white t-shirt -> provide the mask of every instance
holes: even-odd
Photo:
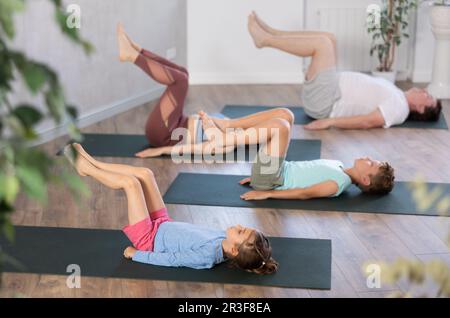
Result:
[[[334,103],[330,118],[366,115],[374,111],[379,108],[385,122],[384,128],[403,123],[409,115],[409,107],[404,93],[392,83],[387,80],[356,72],[339,72],[339,85],[341,92],[341,98]]]

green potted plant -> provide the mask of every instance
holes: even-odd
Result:
[[[430,16],[431,28],[435,39],[434,58],[432,76],[432,80],[428,87],[428,91],[437,98],[446,99],[450,98],[450,17],[450,0],[440,0],[438,1],[432,1],[432,7],[430,11]]]
[[[50,183],[57,183],[62,184],[73,192],[78,198],[88,192],[82,181],[68,166],[63,158],[57,158],[41,149],[33,146],[40,138],[36,129],[37,124],[46,118],[51,119],[58,125],[66,125],[71,139],[80,140],[81,136],[75,122],[77,112],[75,107],[68,105],[63,88],[55,71],[50,67],[38,61],[32,60],[22,52],[13,48],[11,43],[15,36],[15,16],[25,10],[27,0],[0,0],[0,236],[6,236],[10,241],[14,241],[14,227],[9,216],[14,212],[14,207],[17,196],[22,193],[27,197],[42,203],[47,203],[47,188]],[[56,25],[66,37],[83,48],[87,54],[93,51],[92,45],[81,38],[77,29],[68,26],[69,15],[61,0],[49,0],[53,5]],[[44,101],[45,109],[26,103],[13,104],[10,97],[13,93],[13,83],[19,79],[23,81],[30,95],[41,96]],[[14,260],[4,253],[0,245],[0,284],[1,278],[2,265],[7,262],[14,263]],[[43,37],[45,34],[35,34]]]
[[[409,38],[408,29],[410,11],[417,7],[417,0],[383,0],[382,5],[378,10],[372,10],[368,12],[368,21],[372,21],[367,26],[367,31],[372,37],[372,43],[370,51],[371,57],[376,53],[379,64],[372,73],[375,76],[384,78],[392,82],[395,82],[396,72],[393,68],[395,60],[397,47],[401,44],[403,38]]]

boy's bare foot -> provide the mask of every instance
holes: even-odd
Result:
[[[78,174],[82,176],[86,176],[90,175],[90,171],[92,171],[92,169],[96,169],[87,159],[78,153],[78,154],[75,159],[73,155],[72,147],[71,145],[67,145],[64,149],[64,154],[69,161],[74,167],[78,173]]]
[[[119,23],[117,27],[117,36],[119,47],[119,60],[122,62],[128,61],[133,62],[135,61],[139,53],[135,50],[129,41],[124,31],[123,27],[121,23]]]
[[[229,119],[219,118],[213,117],[212,119],[214,123],[221,131],[225,133],[226,132],[226,128],[228,128],[228,125]]]
[[[248,29],[256,47],[259,48],[263,48],[265,45],[266,40],[271,36],[270,33],[267,32],[257,23],[256,18],[252,15],[251,14],[248,18]]]
[[[271,27],[264,21],[259,17],[255,11],[252,11],[252,14],[255,20],[262,29],[268,33],[269,33],[272,35],[277,35],[278,33],[279,32],[275,29]]]
[[[216,126],[216,125],[212,119],[208,116],[208,114],[203,111],[201,111],[198,113],[202,121],[202,124],[203,130],[206,136],[209,141],[219,143],[223,143],[223,138],[224,134],[220,128]]]

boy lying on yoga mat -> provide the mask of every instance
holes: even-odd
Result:
[[[149,148],[136,154],[139,158],[154,157],[175,153],[180,154],[212,154],[227,153],[233,151],[235,147],[216,147],[212,150],[210,142],[203,137],[202,126],[197,114],[186,116],[183,111],[189,85],[188,83],[189,77],[188,71],[183,67],[175,64],[147,50],[142,48],[128,37],[120,23],[117,28],[117,35],[119,46],[119,59],[123,62],[130,62],[135,64],[154,80],[167,87],[157,104],[148,117],[145,130],[146,136],[149,142],[154,148]],[[226,122],[232,127],[248,127],[266,119],[276,117],[292,120],[292,113],[287,109],[281,108]],[[216,124],[221,125],[222,121],[217,117]],[[183,133],[173,135],[177,130]]]
[[[272,28],[253,12],[249,17],[248,28],[257,48],[273,48],[300,57],[311,57],[311,62],[307,71],[302,94],[302,101],[305,112],[311,117],[317,120],[305,126],[306,129],[315,130],[327,129],[331,127],[346,129],[365,129],[381,127],[388,128],[393,125],[402,124],[406,119],[424,121],[438,121],[441,111],[441,101],[433,97],[424,89],[415,87],[404,92],[387,80],[370,76],[359,72],[337,72],[336,67],[337,59],[336,38],[333,33],[312,31],[283,31]]]
[[[394,185],[394,170],[388,163],[365,158],[357,159],[352,167],[346,169],[340,161],[332,160],[296,161],[284,161],[289,145],[290,139],[291,123],[283,119],[275,118],[250,129],[242,130],[231,129],[221,130],[206,113],[200,112],[204,129],[210,141],[225,146],[231,145],[264,144],[259,151],[255,162],[252,167],[251,177],[243,179],[240,183],[244,184],[249,183],[254,190],[244,194],[240,197],[245,200],[284,199],[307,199],[338,196],[348,187],[352,184],[356,185],[364,192],[371,193],[386,194],[390,192]]]
[[[272,257],[270,242],[262,233],[256,230],[238,225],[230,227],[225,231],[213,229],[192,224],[172,221],[168,215],[166,207],[161,196],[153,174],[150,169],[116,164],[111,164],[98,161],[85,152],[81,145],[75,144],[66,146],[64,152],[81,176],[90,176],[110,188],[124,190],[128,200],[128,214],[129,224],[123,230],[135,247],[127,247],[124,252],[124,256],[137,262],[163,266],[182,267],[188,267],[198,269],[211,268],[216,264],[229,260],[230,264],[238,268],[259,274],[271,274],[277,270],[278,264]]]

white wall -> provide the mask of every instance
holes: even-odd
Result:
[[[431,30],[430,19],[429,21],[430,6],[426,4],[422,4],[418,9],[417,16],[416,35],[415,39],[413,68],[412,77],[412,82],[430,82],[432,77],[432,71],[435,40]]]
[[[303,81],[303,72],[309,63],[309,59],[299,59],[272,49],[256,49],[247,30],[247,15],[254,9],[266,20],[275,27],[288,30],[305,29],[329,31],[337,34],[338,44],[338,67],[343,70],[351,70],[368,72],[374,69],[378,63],[376,57],[369,57],[370,39],[365,27],[366,9],[369,4],[380,4],[381,0],[244,0],[188,0],[188,62],[191,78],[191,84],[279,83],[299,83]],[[397,79],[402,80],[409,78],[417,79],[419,75],[427,80],[431,67],[429,63],[430,48],[432,47],[428,22],[423,20],[427,13],[420,12],[418,24],[419,38],[415,45],[414,40],[403,39],[401,47],[397,49],[395,67],[398,72]],[[339,12],[331,10],[329,18],[319,17],[319,10],[324,9],[339,8]],[[411,15],[410,36],[414,38],[415,26],[415,15]],[[350,8],[358,17],[348,14]],[[340,17],[342,21],[337,24],[336,19]]]
[[[295,30],[303,28],[303,0],[188,0],[188,65],[192,84],[239,83],[299,83],[303,81],[302,66],[302,60],[298,58],[270,49],[257,50],[254,45],[247,28],[247,15],[254,9],[268,22],[279,28]]]
[[[81,48],[77,47],[64,37],[54,24],[52,8],[48,0],[27,1],[27,11],[16,18],[17,37],[14,43],[15,47],[25,51],[28,56],[48,64],[56,70],[59,75],[69,101],[78,106],[80,113],[81,127],[157,98],[163,89],[135,66],[119,62],[115,28],[118,21],[122,21],[129,33],[140,45],[165,56],[167,48],[176,47],[178,54],[176,61],[186,65],[186,0],[134,0],[130,1],[112,0],[65,0],[65,4],[78,3],[82,9],[81,34],[96,47],[96,52],[87,58]],[[49,121],[39,126],[39,131],[43,134],[44,140],[54,137],[57,132]],[[16,92],[13,97],[14,102],[31,100],[19,83],[15,88]],[[41,100],[35,100],[42,109],[43,107]]]

